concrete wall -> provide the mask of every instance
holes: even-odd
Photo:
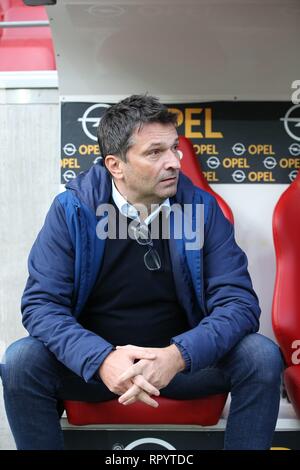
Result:
[[[32,244],[43,222],[46,213],[52,200],[59,190],[60,169],[59,138],[59,117],[58,90],[23,90],[4,90],[0,96],[0,140],[1,144],[0,171],[0,325],[0,347],[2,352],[7,345],[26,334],[21,324],[20,309],[20,300],[27,276],[27,257]],[[9,430],[4,411],[2,399],[2,385],[0,379],[0,449],[7,449],[14,448],[14,443]]]

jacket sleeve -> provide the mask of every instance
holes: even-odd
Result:
[[[204,231],[203,260],[203,281],[204,295],[206,306],[206,315],[196,327],[171,339],[176,344],[180,350],[186,363],[186,371],[194,372],[199,369],[213,365],[222,357],[239,341],[246,335],[257,331],[259,327],[260,308],[257,297],[252,287],[252,283],[247,268],[248,264],[246,255],[235,242],[233,225],[226,219],[219,207],[215,198],[211,197],[209,201],[207,221]]]
[[[87,381],[92,378],[105,358],[113,349],[112,345],[97,335],[83,328],[72,315],[72,301],[74,293],[74,251],[66,223],[64,210],[57,198],[55,198],[48,213],[44,224],[30,252],[28,262],[29,275],[21,302],[22,319],[24,327],[28,330],[29,334],[43,342],[46,347],[54,354],[59,361]]]

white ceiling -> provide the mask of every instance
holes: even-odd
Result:
[[[112,99],[134,93],[148,92],[173,101],[222,99],[257,100],[289,100],[291,95],[291,82],[300,78],[300,0],[263,0],[257,1],[203,0],[120,0],[116,1],[88,0],[58,0],[58,5],[47,8],[52,27],[56,51],[60,90],[61,95],[103,96]]]

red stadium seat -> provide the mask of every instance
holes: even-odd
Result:
[[[299,171],[297,177],[294,181],[281,196],[275,208],[273,216],[273,232],[277,266],[274,292],[272,313],[273,329],[286,361],[287,368],[285,372],[285,383],[288,395],[294,407],[299,418],[300,418],[300,367],[299,360],[295,362],[295,358],[296,346],[299,351],[300,329],[300,297],[298,294],[300,274],[300,174]],[[297,353],[296,358],[300,357]]]
[[[159,404],[159,408],[153,408],[140,402],[135,403],[129,406],[120,405],[117,400],[113,400],[105,402],[93,403],[74,401],[65,401],[64,404],[66,409],[68,420],[71,424],[78,425],[107,424],[153,424],[200,425],[204,426],[213,425],[217,423],[224,407],[227,395],[220,394],[208,397],[190,400],[177,400],[161,397],[155,398]]]
[[[141,403],[136,403],[127,407],[119,404],[117,400],[112,400],[107,402],[95,403],[72,401],[65,401],[64,403],[67,414],[68,420],[71,424],[77,425],[98,424],[174,424],[190,424],[206,426],[216,424],[219,420],[227,398],[227,394],[220,394],[198,399],[188,400],[179,400],[169,399],[162,397],[156,398],[159,404],[158,408],[153,408]],[[198,186],[213,194],[217,199],[226,217],[233,223],[233,216],[231,210],[224,200],[213,191],[207,183],[203,175],[194,152],[193,147],[189,140],[184,137],[180,137],[180,143],[179,147],[183,154],[182,165],[182,171]]]
[[[14,5],[13,7],[11,4],[10,8],[6,9],[4,15],[5,21],[9,22],[16,21],[48,21],[48,16],[44,7],[34,7],[34,8],[23,5],[19,6]],[[4,28],[3,38],[23,39],[36,39],[38,40],[42,38],[52,39],[51,32],[49,27],[28,27],[24,28]]]
[[[11,0],[0,0],[0,20],[1,22],[4,21],[4,16],[6,11],[10,8],[11,4]],[[0,40],[2,36],[3,35],[4,29],[0,27]],[[1,45],[1,41],[0,43]],[[0,53],[1,54],[1,50]],[[1,58],[1,55],[0,56]]]
[[[226,218],[232,223],[234,222],[233,214],[230,208],[223,198],[214,191],[209,185],[203,174],[199,161],[194,151],[193,145],[189,139],[183,136],[179,136],[179,149],[182,151],[183,157],[181,161],[181,171],[190,178],[195,185],[208,192],[212,194],[216,198],[218,203]]]
[[[55,70],[56,68],[51,31],[49,27],[24,27],[22,28],[0,28],[0,71],[27,71],[50,70]],[[0,20],[9,22],[16,21],[40,21],[48,20],[48,16],[44,7],[30,7],[26,6],[19,0],[0,0]]]

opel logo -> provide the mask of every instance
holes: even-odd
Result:
[[[298,170],[294,170],[290,172],[288,176],[289,176],[290,181],[292,182],[296,179],[298,172]]]
[[[289,109],[284,117],[279,119],[284,122],[284,127],[288,135],[293,139],[300,141],[300,131],[299,129],[299,134],[298,136],[296,132],[295,134],[295,129],[298,131],[296,128],[300,128],[300,117],[296,117],[299,116],[300,106],[300,105],[294,105]],[[294,112],[298,110],[298,113]]]
[[[246,176],[244,172],[245,171],[240,170],[236,170],[232,175],[233,180],[237,183],[241,183],[245,180]]]
[[[134,449],[139,446],[145,444],[155,444],[165,449],[172,450],[177,450],[169,443],[161,439],[155,438],[149,437],[151,438],[143,438],[136,440],[129,444],[123,449],[126,450],[130,450]]]
[[[240,143],[236,143],[232,148],[233,151],[235,155],[240,156],[244,154],[246,150],[245,146],[243,145],[245,144]]]
[[[70,143],[69,143],[67,144],[63,147],[63,148],[65,155],[69,156],[73,156],[76,152],[77,149],[76,148],[74,144]]]
[[[93,161],[94,164],[96,164],[100,161],[102,160],[102,156],[97,156]]]
[[[290,145],[289,150],[290,154],[293,156],[299,156],[300,154],[300,144],[296,143],[294,143]]]
[[[208,167],[211,169],[215,169],[219,167],[220,163],[220,162],[219,158],[215,157],[216,156],[212,156],[208,158],[207,163]]]
[[[276,159],[274,157],[268,156],[263,161],[263,165],[264,163],[265,168],[270,169],[274,169],[276,167],[277,163]]]
[[[68,170],[63,173],[63,178],[67,184],[70,180],[71,180],[75,178],[76,178],[76,173],[72,170]]]
[[[98,114],[103,114],[104,109],[102,113],[98,111],[96,112],[94,111],[105,108],[106,109],[110,107],[110,105],[101,103],[99,104],[95,104],[91,106],[86,110],[81,118],[78,118],[78,121],[82,123],[82,128],[87,137],[96,142],[97,142],[97,129],[99,125],[101,118]]]

